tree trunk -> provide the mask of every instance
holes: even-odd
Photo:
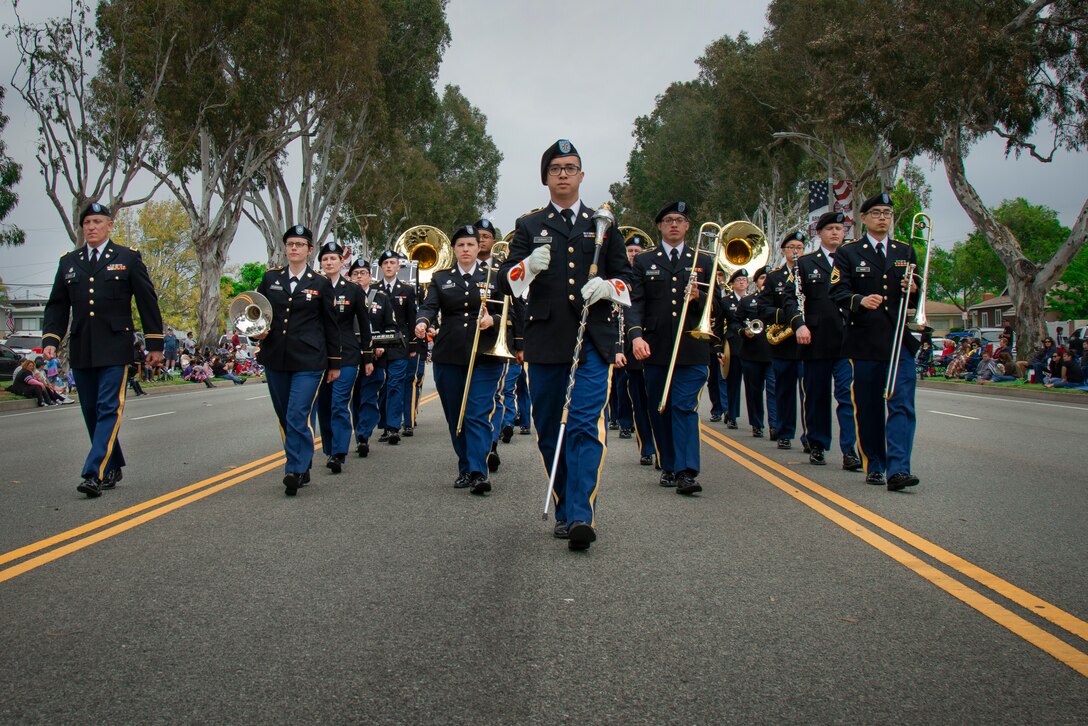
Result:
[[[223,244],[214,235],[207,234],[193,238],[193,244],[198,254],[200,295],[197,313],[198,325],[197,344],[202,351],[205,347],[215,348],[220,332],[221,323],[219,318],[220,306],[220,279],[225,268],[229,244]]]

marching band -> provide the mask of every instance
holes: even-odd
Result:
[[[742,383],[751,435],[788,450],[799,432],[811,465],[824,465],[836,419],[843,470],[864,470],[866,482],[897,491],[919,484],[910,467],[914,430],[914,327],[906,322],[906,307],[925,303],[912,244],[892,239],[893,202],[885,193],[862,203],[863,238],[847,242],[843,213],[827,212],[814,223],[818,242],[807,255],[805,232],[795,229],[780,241],[782,265],[770,269],[770,246],[760,230],[748,222],[705,223],[692,234],[695,213],[686,201],[667,202],[655,216],[659,242],[632,227],[624,237],[607,205],[594,210],[581,199],[582,155],[564,138],[544,150],[539,175],[549,194],[548,204],[519,218],[505,241],[488,218],[461,226],[448,236],[426,227],[425,255],[411,258],[428,274],[406,281],[398,274],[409,257],[399,243],[378,257],[376,281],[369,260],[356,258],[342,274],[350,253],[336,240],[323,245],[316,256],[320,274],[309,267],[314,238],[306,226],[293,226],[284,235],[288,266],[267,271],[254,297],[266,296],[268,332],[256,335],[287,457],[283,484],[290,497],[311,480],[315,406],[328,470],[342,472],[353,437],[358,457],[368,457],[373,433],[393,446],[413,433],[425,366],[429,360],[458,469],[452,485],[482,497],[493,490],[492,475],[500,468],[499,445],[535,428],[547,485],[545,516],[554,505],[553,535],[574,550],[587,550],[598,537],[597,504],[606,449],[606,415],[625,438],[636,437],[639,464],[660,469],[658,483],[688,497],[701,492],[699,403],[703,385],[720,385],[725,429],[738,429]]]

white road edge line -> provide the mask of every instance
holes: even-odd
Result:
[[[917,390],[935,393],[940,395],[964,397],[986,400],[999,401],[1011,403],[1052,407],[1082,411],[1088,411],[1088,406],[1077,406],[1044,402],[1015,398],[1008,398],[982,394],[969,394],[945,391],[934,389],[927,389],[919,387]]]
[[[165,412],[131,418],[130,420],[139,420],[168,415],[177,413],[173,411],[168,411],[170,412]]]
[[[267,393],[266,395],[251,397],[244,399],[248,401],[261,399],[266,398],[268,397]]]
[[[955,417],[972,420],[981,420],[980,418],[952,413],[945,412],[933,410],[930,410],[929,413],[931,413]]]

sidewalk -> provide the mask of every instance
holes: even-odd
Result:
[[[209,390],[202,383],[187,383],[152,387],[145,384],[144,388],[146,393],[153,396],[159,394],[192,393]],[[0,401],[0,413],[33,409],[37,407],[37,401],[33,399],[12,400]],[[212,380],[212,384],[216,387],[227,387],[237,385],[227,380]],[[246,379],[248,384],[265,384],[263,376]],[[72,397],[78,401],[78,393]],[[131,389],[129,389],[129,396],[131,396]]]
[[[969,394],[986,395],[1037,401],[1088,406],[1088,392],[1077,390],[1045,389],[1030,389],[1008,386],[985,385],[929,378],[918,381],[918,387]]]

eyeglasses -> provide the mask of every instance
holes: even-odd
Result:
[[[890,218],[894,215],[892,210],[877,210],[873,209],[866,213],[873,218]]]
[[[580,172],[581,170],[579,166],[572,164],[567,164],[565,165],[551,165],[547,167],[547,172],[549,176],[557,176],[562,172],[568,176],[572,176]]]
[[[284,247],[291,248],[298,248],[309,247],[309,244],[305,242],[294,241],[292,242],[287,242]]]
[[[687,218],[683,216],[670,216],[662,218],[662,223],[668,225],[678,225],[688,222]]]

